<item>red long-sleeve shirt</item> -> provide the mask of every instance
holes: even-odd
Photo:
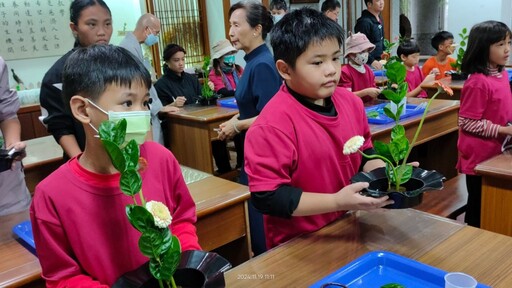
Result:
[[[125,211],[125,206],[133,203],[132,198],[123,194],[119,188],[119,173],[108,175],[94,173],[83,168],[76,157],[63,165],[39,184],[36,189],[30,212],[37,252],[42,268],[42,276],[47,282],[48,287],[109,287],[123,274],[137,268],[149,259],[139,252],[138,244],[140,234],[128,221]],[[147,167],[142,173],[143,184],[142,189],[146,201],[155,200],[166,204],[173,217],[170,231],[180,239],[182,250],[200,250],[194,225],[196,218],[195,204],[183,179],[178,162],[166,148],[154,142],[147,142],[141,146],[141,156],[147,160]]]

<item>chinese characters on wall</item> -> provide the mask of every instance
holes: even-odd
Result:
[[[0,54],[4,59],[8,60],[54,56],[59,56],[64,54],[73,47],[74,40],[69,27],[69,8],[71,0],[0,0]]]

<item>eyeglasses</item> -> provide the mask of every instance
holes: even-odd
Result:
[[[153,35],[158,36],[160,32],[159,30],[156,34],[152,32],[154,31],[148,26],[146,27],[150,30],[151,34],[155,34]]]

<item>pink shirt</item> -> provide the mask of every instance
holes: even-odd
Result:
[[[362,101],[352,93],[345,89],[337,88],[332,99],[338,113],[335,117],[321,115],[303,106],[289,92],[284,84],[275,96],[269,101],[247,133],[245,144],[245,167],[249,180],[250,192],[272,191],[283,185],[297,187],[307,192],[326,193],[335,193],[351,182],[350,178],[357,173],[363,157],[358,153],[347,156],[343,154],[343,146],[352,136],[361,135],[366,139],[362,150],[372,147],[368,123]],[[264,215],[264,221],[267,247],[271,248],[301,234],[311,232],[319,229],[343,215],[345,211],[293,218],[288,219]]]
[[[485,119],[502,126],[506,126],[507,121],[512,121],[512,96],[507,71],[503,70],[501,78],[493,76],[488,76],[478,73],[471,75],[465,82],[461,92],[459,117],[474,119]],[[458,144],[459,156],[457,165],[457,169],[464,174],[475,175],[474,169],[477,164],[501,153],[501,146],[506,137],[502,135],[497,138],[485,138],[459,129],[459,135]]]
[[[42,269],[42,276],[47,282],[47,287],[97,287],[111,286],[123,274],[137,268],[149,259],[139,252],[138,244],[140,234],[129,222],[125,213],[125,206],[133,203],[132,198],[123,194],[119,188],[120,173],[108,175],[94,173],[84,169],[75,157],[63,165],[40,183],[36,188],[30,212],[37,252]],[[171,232],[179,238],[183,250],[200,250],[194,225],[196,218],[195,204],[184,181],[177,161],[169,151],[155,142],[146,142],[141,147],[141,156],[147,160],[147,167],[142,173],[144,198],[148,201],[153,200],[162,202],[167,205],[173,217]]]
[[[360,91],[367,88],[376,88],[375,77],[371,67],[365,64],[364,66],[366,71],[362,73],[358,71],[350,65],[347,64],[342,67],[340,79],[338,86],[344,87],[348,89],[353,92]],[[371,101],[373,97],[366,95],[360,98],[365,102]]]
[[[412,91],[422,83],[424,79],[424,77],[421,70],[417,64],[415,67],[414,65],[414,70],[407,70],[407,72],[405,80],[408,84],[408,92]],[[421,98],[425,98],[427,97],[427,93],[423,90],[415,97]]]
[[[223,88],[226,88],[226,86],[224,82],[223,83],[223,79],[222,75],[219,75],[215,74],[215,70],[213,69],[212,68],[209,74],[209,79],[214,85],[214,91],[218,91]],[[236,84],[232,73],[224,73],[232,88],[236,89]],[[239,79],[241,77],[243,72],[243,68],[239,67],[241,71],[238,74]]]

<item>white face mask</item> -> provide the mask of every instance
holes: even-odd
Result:
[[[281,20],[284,16],[284,14],[275,14],[277,15],[273,15],[273,20],[274,24],[275,24]]]
[[[356,56],[352,56],[352,60],[358,65],[365,65],[368,60],[369,53],[367,52],[364,52],[360,53],[354,55]]]
[[[108,119],[116,122],[122,119],[126,119],[127,123],[126,133],[125,140],[123,146],[127,144],[131,139],[135,140],[138,145],[144,143],[146,135],[150,129],[150,120],[151,118],[150,111],[127,111],[121,112],[109,111],[107,112],[96,104],[88,99],[87,99],[90,104],[102,112],[108,115]],[[98,130],[90,123],[89,124],[98,134]]]

